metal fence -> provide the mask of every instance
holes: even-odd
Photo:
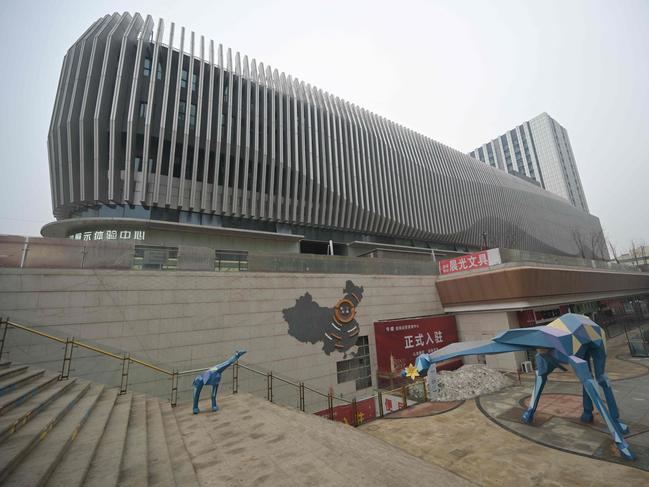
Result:
[[[649,322],[645,322],[630,329],[625,329],[626,336],[629,352],[632,357],[649,357]]]
[[[87,241],[74,239],[42,238],[11,236],[0,236],[0,267],[30,268],[111,269],[233,271],[311,273],[339,273],[389,275],[439,275],[438,264],[431,255],[421,261],[386,257],[377,258],[291,253],[251,252],[182,245],[174,246],[151,244],[138,241],[114,240]],[[625,272],[638,272],[633,266],[607,262],[500,248],[502,263],[556,265],[600,269]]]
[[[84,241],[65,239],[48,239],[23,237],[1,236],[0,241],[0,267],[31,268],[111,269],[168,271],[183,270],[192,270],[240,272],[248,270],[248,251],[243,251],[216,249],[202,247],[154,245],[123,241]]]
[[[191,382],[198,373],[205,371],[208,367],[186,370],[169,368],[142,360],[127,353],[109,350],[105,347],[70,337],[62,338],[44,332],[36,328],[12,321],[7,318],[0,318],[0,360],[7,353],[8,331],[11,330],[44,339],[55,348],[41,349],[40,353],[48,355],[48,362],[53,370],[58,363],[58,380],[69,380],[74,364],[81,373],[76,375],[119,388],[119,394],[126,394],[134,381],[139,385],[138,391],[168,398],[172,406],[177,406],[180,392],[191,391]],[[236,362],[232,367],[232,377],[222,377],[221,386],[231,386],[231,393],[247,392],[266,399],[271,402],[356,426],[427,399],[426,385],[424,380],[405,385],[394,391],[380,391],[361,400],[340,397],[331,389],[325,393],[302,382],[279,375],[271,371],[265,371],[251,364]],[[385,411],[383,398],[387,394],[403,399],[394,402],[394,406]]]
[[[0,267],[17,268],[98,269],[133,270],[242,272],[311,273],[361,274],[378,275],[433,275],[438,273],[436,263],[393,259],[374,259],[359,257],[290,253],[254,252],[183,245],[173,246],[131,241],[88,241],[72,239],[17,237],[19,236],[0,236]]]

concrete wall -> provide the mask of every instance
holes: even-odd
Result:
[[[337,394],[355,395],[355,383],[336,384],[336,362],[343,358],[343,354],[335,352],[328,356],[322,352],[322,341],[315,344],[302,343],[287,334],[288,326],[281,310],[294,306],[298,298],[308,291],[322,307],[333,307],[342,296],[347,279],[364,288],[363,298],[357,309],[356,319],[360,326],[360,335],[369,335],[372,366],[376,364],[373,324],[376,320],[439,314],[443,312],[435,286],[437,276],[400,276],[378,275],[268,273],[245,272],[231,273],[171,271],[20,269],[0,269],[0,316],[8,316],[14,321],[34,326],[60,337],[73,337],[119,351],[126,351],[138,358],[182,370],[209,366],[231,355],[236,348],[246,348],[250,352],[241,360],[304,382],[325,392],[331,385]],[[63,346],[10,329],[3,358],[16,361],[30,360],[56,371],[60,371]],[[119,384],[119,362],[107,359],[85,358],[90,353],[75,349],[71,375],[83,375],[112,384]],[[132,364],[130,382],[137,389],[159,393],[170,388],[167,382],[155,384],[156,392],[146,388],[146,384],[159,377]],[[252,388],[265,389],[265,381],[241,369],[242,391]],[[277,387],[275,395],[287,394],[287,401],[297,401],[296,393],[288,386]],[[181,389],[188,391],[193,375],[181,380]],[[227,388],[232,375],[228,372],[224,377],[223,388]]]
[[[518,328],[518,320],[516,312],[491,312],[469,313],[456,315],[456,320],[460,341],[484,340],[488,340],[498,333],[507,329]],[[520,368],[520,362],[527,360],[525,352],[515,352],[485,356],[486,363],[489,367],[506,370],[516,370]],[[464,359],[465,363],[477,363],[479,359],[473,355]]]

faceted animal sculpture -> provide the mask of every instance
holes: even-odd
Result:
[[[204,385],[211,385],[212,387],[211,397],[212,407],[212,411],[218,411],[219,408],[216,402],[216,397],[221,377],[222,372],[237,361],[240,357],[246,353],[246,350],[237,350],[234,355],[225,361],[210,368],[197,376],[193,382],[193,413],[198,415],[199,411],[198,404],[201,391]]]
[[[548,375],[557,367],[565,371],[563,364],[569,365],[573,369],[583,386],[583,412],[581,416],[581,422],[589,423],[593,421],[593,402],[604,420],[621,455],[628,460],[636,459],[623,435],[629,432],[628,426],[619,420],[619,413],[615,398],[605,371],[606,358],[605,333],[601,327],[584,315],[568,313],[563,315],[547,325],[507,330],[486,341],[463,342],[451,344],[430,354],[419,354],[414,366],[410,365],[402,372],[402,376],[409,376],[414,380],[417,376],[424,375],[432,364],[466,355],[493,354],[517,351],[537,350],[536,359],[537,368],[532,399],[521,419],[526,423],[532,423]],[[601,398],[597,388],[598,383],[603,391],[606,403]]]

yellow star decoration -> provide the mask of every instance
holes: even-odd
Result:
[[[413,364],[409,364],[406,369],[406,376],[411,378],[413,381],[420,375],[418,371],[414,365]]]

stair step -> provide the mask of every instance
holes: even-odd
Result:
[[[41,369],[29,369],[23,373],[8,378],[3,381],[0,381],[0,397],[14,391],[15,390],[26,382],[27,382],[43,375],[45,371]]]
[[[0,369],[0,381],[11,376],[12,376],[16,375],[25,371],[28,367],[27,365],[24,365],[20,366],[8,367]]]
[[[5,362],[0,362],[0,368],[3,368],[11,366],[11,362],[7,361],[3,361]]]
[[[115,388],[105,389],[87,421],[81,430],[77,439],[71,446],[50,477],[46,485],[50,487],[78,487],[83,485],[94,456],[104,432],[117,398],[118,390]]]
[[[109,418],[104,434],[101,438],[94,457],[91,462],[84,484],[95,487],[113,487],[117,485],[124,451],[133,395],[129,393],[118,396]]]
[[[125,453],[121,468],[119,485],[124,487],[139,486],[146,486],[148,481],[148,463],[147,432],[147,417],[146,396],[138,394],[134,396],[129,421],[125,447]]]
[[[149,471],[148,484],[151,487],[171,487],[175,486],[175,481],[168,449],[159,401],[157,398],[147,398],[147,426]]]
[[[40,379],[38,382],[33,383],[33,387],[20,389],[17,393],[20,397],[9,404],[15,407],[8,412],[0,416],[0,443],[7,437],[13,434],[60,396],[70,387],[75,384],[75,379],[64,381],[57,381],[57,376]]]
[[[83,396],[66,414],[51,431],[33,450],[27,458],[22,461],[3,483],[3,487],[11,487],[30,486],[39,487],[43,485],[73,442],[89,417],[97,402],[104,388],[104,385],[92,384]]]
[[[7,440],[0,445],[0,484],[8,475],[35,446],[46,437],[50,431],[82,397],[90,386],[88,382],[74,384],[71,388],[58,398],[47,408],[30,421],[15,434],[10,436]]]
[[[190,457],[184,444],[174,411],[169,403],[160,403],[160,407],[162,415],[172,468],[175,480],[177,486],[190,487],[199,487],[198,479]]]
[[[58,375],[54,375],[52,376],[44,376],[35,380],[13,392],[6,394],[0,398],[0,415],[6,414],[11,409],[20,405],[52,384],[58,381]]]

